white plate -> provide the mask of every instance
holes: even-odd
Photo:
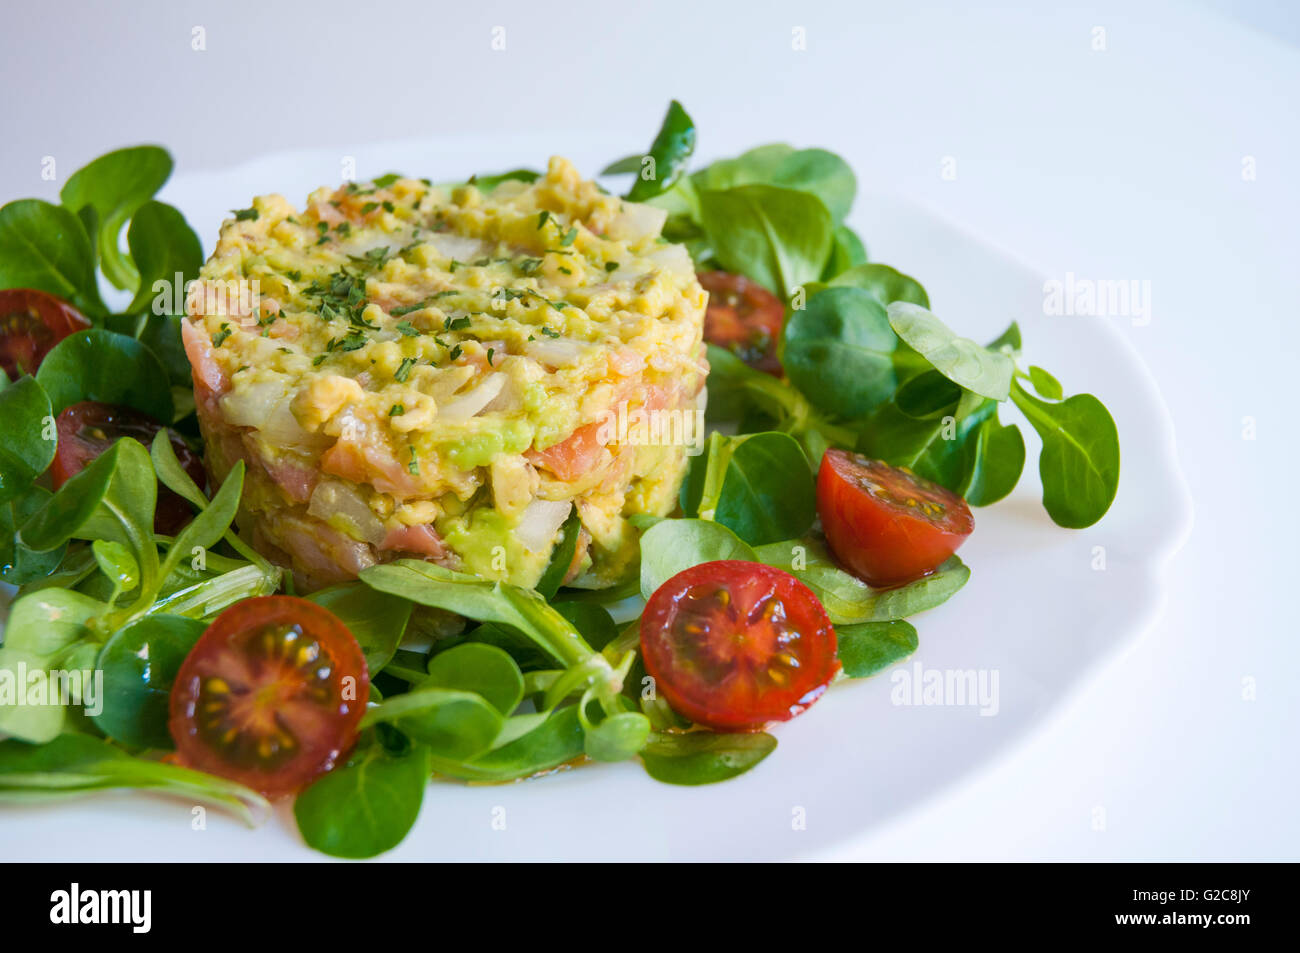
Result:
[[[636,763],[592,766],[507,786],[430,785],[417,827],[387,859],[761,859],[808,855],[857,837],[1004,754],[1101,663],[1139,634],[1161,604],[1162,568],[1191,527],[1191,504],[1173,453],[1172,425],[1153,381],[1109,318],[1043,317],[1043,280],[1014,259],[919,208],[884,195],[860,195],[853,220],[873,256],[921,279],[938,314],[963,335],[989,340],[1015,318],[1022,326],[1028,359],[1055,372],[1068,392],[1093,391],[1116,417],[1124,455],[1117,502],[1102,523],[1086,531],[1065,531],[1051,523],[1038,501],[1037,437],[1022,420],[1030,458],[1017,492],[993,508],[976,510],[977,530],[962,552],[973,578],[951,602],[916,619],[921,647],[913,658],[871,680],[838,685],[808,713],[774,730],[780,747],[755,770],[729,783],[693,789],[662,785],[648,778]],[[301,844],[288,809],[257,831],[210,810],[205,829],[195,831],[189,804],[127,792],[54,805],[6,809],[0,817],[4,859],[299,860],[320,857]],[[177,176],[163,196],[183,210],[210,250],[221,218],[257,194],[280,190],[298,205],[314,186],[340,180],[350,160],[362,180],[392,170],[438,178],[542,163],[551,150],[562,148],[589,174],[624,151],[621,143],[547,143],[537,137],[492,141],[461,138],[275,155],[230,170]],[[982,715],[976,706],[905,706],[892,703],[894,673],[913,673],[918,662],[926,670],[980,670],[997,675],[997,714]]]

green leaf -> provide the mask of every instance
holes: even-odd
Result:
[[[796,288],[819,277],[830,253],[832,226],[831,214],[819,198],[807,192],[767,185],[744,185],[724,190],[710,190],[699,193],[701,221],[719,261],[726,270],[746,275],[785,299]]]
[[[520,736],[472,761],[458,761],[436,757],[432,759],[433,770],[439,774],[468,781],[499,782],[525,778],[556,767],[584,754],[585,733],[577,715],[577,705],[569,705],[553,712],[540,724]]]
[[[540,176],[538,172],[529,169],[519,168],[500,173],[486,174],[479,174],[473,177],[473,184],[481,191],[489,193],[502,183],[509,181],[518,181],[528,183],[536,181]]]
[[[964,390],[934,370],[911,379],[900,388],[893,400],[879,407],[862,426],[857,447],[858,451],[896,466],[909,468],[919,475],[959,493],[964,491],[977,461],[973,449],[980,426],[996,412],[997,403]]]
[[[987,349],[971,340],[957,335],[925,308],[908,302],[894,302],[888,306],[889,323],[898,336],[944,375],[968,390],[997,401],[1008,399],[1015,366],[1007,355]]]
[[[372,676],[382,670],[392,658],[406,630],[412,610],[412,604],[409,600],[377,591],[361,582],[350,582],[319,590],[306,596],[307,599],[328,609],[342,621],[358,642],[365,657],[368,671]]]
[[[869,292],[884,306],[898,301],[909,302],[925,308],[929,307],[928,295],[919,282],[887,265],[881,264],[860,264],[837,275],[828,283],[827,287],[853,287]]]
[[[629,174],[640,171],[643,156],[639,154],[632,154],[610,163],[598,173],[603,176]]]
[[[4,439],[0,443],[0,503],[4,503],[26,493],[33,486],[33,481],[47,469],[53,459],[57,443],[56,432],[49,422],[52,418],[52,409],[46,392],[33,377],[25,376],[0,390],[0,420],[4,420]]]
[[[37,551],[46,551],[61,546],[72,538],[112,540],[124,544],[138,560],[145,547],[153,547],[152,530],[157,486],[148,452],[132,438],[122,438],[62,486],[21,528],[21,537],[24,544]]]
[[[156,614],[142,617],[113,634],[98,655],[98,667],[103,671],[104,693],[101,713],[91,716],[98,727],[113,739],[129,747],[169,749],[174,745],[168,728],[170,691],[181,665],[207,627],[202,621],[178,616]]]
[[[839,287],[823,290],[809,298],[805,310],[792,312],[785,326],[782,361],[791,382],[819,408],[847,419],[863,416],[893,395],[898,383],[893,356],[900,343],[891,326],[884,306],[870,293],[859,288]]]
[[[595,653],[583,640],[571,624],[534,591],[505,583],[488,581],[454,571],[420,560],[403,559],[370,567],[361,572],[360,579],[373,588],[409,599],[419,604],[447,610],[481,622],[495,622],[517,630],[562,664],[571,666],[587,662]]]
[[[376,742],[355,753],[346,765],[324,775],[298,796],[294,804],[294,815],[300,832],[308,845],[331,856],[356,859],[376,856],[398,845],[410,831],[419,815],[429,774],[428,750],[418,745],[403,755],[393,755]]]
[[[175,388],[192,389],[192,373],[188,358],[185,353],[180,329],[182,318],[176,315],[150,313],[145,316],[137,338],[160,362],[165,369],[169,383]],[[176,415],[178,419],[184,415],[184,409],[178,406]]]
[[[846,225],[837,225],[832,234],[832,249],[830,257],[821,277],[823,281],[831,281],[837,276],[867,261],[867,252],[865,246],[857,234]]]
[[[12,585],[22,585],[45,578],[61,564],[66,550],[66,544],[46,552],[35,552],[23,544],[18,536],[18,528],[51,498],[50,490],[35,485],[13,499],[0,504],[0,579]]]
[[[722,523],[751,546],[800,536],[811,527],[816,512],[815,487],[807,458],[799,444],[788,433],[767,432],[730,437],[715,433],[710,436],[709,453],[692,461],[690,479],[683,487],[683,507],[688,515],[696,515]]]
[[[703,731],[693,731],[679,734],[660,734],[642,750],[641,757],[648,774],[659,781],[679,785],[700,785],[728,780],[750,770],[775,750],[778,741],[772,736],[763,732],[744,734],[719,734]]]
[[[108,540],[97,539],[92,542],[92,552],[100,570],[118,589],[129,592],[140,583],[140,572],[139,565],[130,551],[122,543]]]
[[[187,281],[196,277],[203,262],[202,249],[198,238],[179,211],[170,205],[155,201],[148,201],[137,210],[131,220],[127,236],[129,250],[139,276],[138,291],[127,310],[132,313],[146,310],[157,293],[154,283],[161,282],[172,288],[180,274],[179,287],[183,289]]]
[[[562,535],[560,541],[556,544],[547,567],[535,588],[545,598],[552,599],[558,591],[573,562],[582,525],[576,506],[565,521],[561,528]]]
[[[106,312],[96,284],[94,253],[82,223],[68,210],[37,199],[26,199],[12,202],[0,208],[0,288],[29,288],[48,292],[69,302],[91,317],[102,317]]]
[[[36,746],[16,741],[0,741],[0,801],[25,802],[82,795],[119,788],[138,788],[176,796],[191,803],[200,802],[228,809],[252,826],[269,816],[271,805],[260,795],[237,783],[200,772],[131,756],[105,741],[84,734],[64,734]]]
[[[552,602],[552,607],[567,620],[571,623],[589,645],[599,652],[618,635],[618,628],[610,613],[603,605],[592,602],[565,601]]]
[[[919,643],[916,629],[909,623],[901,619],[836,627],[838,654],[845,675],[852,678],[867,677],[911,654],[917,649]]]
[[[105,604],[73,590],[46,589],[21,597],[11,607],[5,629],[5,642],[0,647],[0,698],[4,697],[5,682],[11,692],[25,693],[28,685],[20,678],[21,670],[47,672],[52,668],[71,671],[65,664],[70,654],[90,637],[89,621],[107,610]],[[16,698],[0,704],[0,734],[42,745],[59,735],[64,725],[65,709],[61,703],[27,704],[15,704]],[[24,694],[23,699],[34,700]]]
[[[1048,372],[1038,366],[1029,366],[1029,372],[1030,380],[1038,394],[1042,397],[1049,400],[1061,400],[1063,396],[1063,389],[1059,381]]]
[[[61,191],[62,204],[74,214],[89,206],[94,210],[99,226],[96,242],[105,275],[117,288],[134,291],[140,275],[130,260],[121,252],[118,243],[122,229],[135,212],[159,190],[169,177],[173,166],[171,157],[164,149],[154,146],[141,146],[118,150],[99,157],[72,175]]]
[[[990,350],[1003,352],[1014,356],[1021,350],[1022,344],[1021,332],[1017,322],[1013,321],[1003,333],[987,345]]]
[[[597,724],[587,727],[584,740],[584,752],[595,761],[616,762],[632,758],[644,748],[651,731],[650,721],[643,714],[636,712],[619,712],[605,718]]]
[[[1103,404],[1091,394],[1077,394],[1057,404],[1035,399],[1016,381],[1012,391],[1012,399],[1041,437],[1043,444],[1039,467],[1043,490],[1043,503],[1052,519],[1059,525],[1069,528],[1084,528],[1098,522],[1108,510],[1117,492],[1120,467],[1120,450],[1117,430],[1113,419]]]
[[[198,509],[204,509],[208,504],[208,499],[180,464],[170,440],[165,432],[160,432],[155,436],[150,448],[150,457],[158,480],[163,485],[192,504]]]
[[[658,522],[641,536],[641,593],[647,600],[664,583],[678,573],[699,564],[719,560],[739,560],[758,561],[755,551],[724,526],[713,521],[694,519],[671,519]]]
[[[504,716],[510,715],[521,702],[524,692],[523,677],[518,666],[507,652],[495,646],[478,643],[465,643],[434,655],[428,663],[428,678],[419,684],[419,688],[432,687],[475,693],[485,699]]]
[[[148,414],[164,424],[173,420],[174,404],[166,373],[157,357],[136,339],[100,328],[90,328],[67,337],[52,349],[41,364],[36,377],[48,394],[53,412],[56,416],[69,405],[85,400],[129,406]]]
[[[964,585],[971,572],[956,556],[951,557],[931,574],[901,586],[888,589],[876,589],[840,569],[822,544],[810,539],[770,544],[756,549],[757,560],[790,573],[808,586],[823,604],[833,624],[838,625],[906,618],[942,604]]]
[[[991,415],[981,421],[965,445],[966,477],[959,491],[971,505],[984,506],[997,502],[1009,494],[1017,484],[1023,470],[1026,454],[1024,440],[1018,427],[1013,424],[1001,425],[995,409]]]
[[[163,578],[167,577],[180,561],[189,558],[195,548],[208,549],[224,537],[235,516],[240,504],[245,468],[244,462],[240,459],[233,467],[208,505],[199,512],[181,531],[174,539],[168,550],[160,571]]]
[[[770,185],[807,192],[819,198],[831,214],[836,225],[842,222],[850,210],[856,193],[856,178],[851,168],[840,156],[821,148],[795,149],[785,144],[770,144],[754,148],[733,159],[720,160],[693,175],[693,180],[697,188],[704,190],[728,189],[745,185]]]
[[[454,760],[469,760],[489,750],[504,723],[503,715],[478,693],[420,686],[410,691],[387,698],[378,705],[368,709],[362,721],[363,727],[384,723],[392,724],[413,740],[428,746],[431,753],[439,757]]]
[[[678,101],[672,100],[659,130],[646,157],[654,160],[652,166],[638,160],[635,170],[637,177],[626,196],[629,201],[643,202],[672,188],[684,173],[696,145],[696,131],[694,123]]]

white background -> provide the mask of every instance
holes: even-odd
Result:
[[[1153,319],[1144,327],[1116,318],[1151,369],[1175,418],[1180,458],[1195,499],[1196,527],[1169,570],[1167,608],[1142,638],[1002,761],[857,842],[842,844],[833,858],[1296,859],[1300,856],[1297,675],[1300,671],[1292,547],[1297,525],[1295,417],[1300,383],[1300,16],[1282,3],[940,6],[894,3],[534,3],[44,2],[6,5],[0,43],[0,200],[57,192],[39,177],[43,156],[54,156],[61,177],[111,147],[152,140],[169,146],[183,171],[223,166],[272,150],[463,132],[551,132],[558,152],[569,135],[608,134],[611,157],[645,148],[669,97],[681,98],[701,129],[701,152],[714,157],[774,139],[840,150],[870,188],[916,199],[1051,276],[1150,280]],[[806,30],[807,50],[792,50],[792,30]],[[505,27],[506,50],[490,48],[496,26]],[[206,50],[192,49],[193,28],[205,29]],[[956,179],[940,176],[946,156],[955,160]]]

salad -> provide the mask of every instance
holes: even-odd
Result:
[[[186,289],[205,267],[200,242],[180,211],[153,198],[173,170],[169,154],[153,145],[119,150],[97,159],[68,179],[57,204],[29,198],[0,207],[0,567],[9,607],[0,652],[0,800],[20,803],[136,787],[222,807],[256,824],[276,799],[289,798],[304,842],[335,857],[368,858],[397,846],[415,823],[432,776],[468,782],[510,782],[589,762],[636,759],[655,782],[699,786],[749,771],[778,746],[770,727],[804,712],[835,682],[874,675],[918,648],[912,617],[955,596],[971,575],[955,552],[976,528],[971,509],[995,504],[1015,488],[1027,460],[1020,424],[1003,418],[1013,407],[1041,437],[1042,506],[1060,527],[1083,528],[1101,520],[1116,495],[1119,473],[1118,431],[1104,404],[1023,360],[1017,324],[986,344],[962,337],[936,316],[921,282],[870,257],[847,221],[857,189],[853,171],[834,152],[771,144],[694,169],[695,124],[674,101],[648,150],[611,163],[601,174],[624,183],[621,207],[658,228],[643,257],[681,246],[690,254],[675,294],[706,294],[708,434],[662,505],[626,511],[632,555],[596,577],[580,571],[591,533],[580,504],[554,511],[543,560],[523,581],[416,553],[386,552],[319,589],[247,530],[252,466],[228,457],[217,479],[197,423],[195,382],[207,380],[186,354]],[[505,200],[543,182],[546,173],[520,169],[450,184],[470,201]],[[350,271],[333,309],[372,329],[375,281]],[[407,180],[395,175],[348,187],[366,216],[383,204],[365,193]],[[419,336],[419,304],[396,309],[398,334]],[[447,351],[470,352],[480,343],[466,319]],[[536,442],[520,458],[544,470],[547,450]],[[233,210],[233,222],[254,221],[267,207]],[[580,229],[551,223],[566,249]],[[385,265],[388,250],[370,254],[367,267]]]

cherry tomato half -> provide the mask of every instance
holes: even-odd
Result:
[[[700,564],[671,577],[650,597],[639,627],[645,667],[672,708],[695,723],[720,731],[753,731],[772,721],[789,720],[817,701],[838,670],[836,635],[822,605],[805,585],[781,570],[753,562],[726,560]]]
[[[75,332],[91,327],[91,322],[76,309],[59,298],[41,291],[28,289],[0,290],[0,365],[12,380],[25,373],[34,374],[47,353],[63,339]]]
[[[731,351],[750,366],[778,377],[782,375],[782,367],[776,355],[776,349],[783,325],[785,310],[781,300],[759,284],[743,276],[721,271],[698,273],[699,283],[709,294],[704,327],[704,340]]]
[[[55,457],[50,469],[53,485],[56,490],[122,437],[133,438],[148,448],[163,425],[152,417],[132,408],[84,400],[65,408],[57,418],[58,443]],[[155,518],[155,532],[173,536],[193,518],[194,512],[190,504],[169,489],[159,485]],[[201,460],[175,431],[168,430],[170,442],[179,462],[198,486],[203,487],[206,478]]]
[[[831,550],[845,567],[873,586],[893,586],[929,574],[953,554],[975,527],[970,509],[960,496],[907,470],[843,450],[831,449],[823,457],[817,480],[817,509]]]
[[[329,611],[314,603],[293,596],[263,596],[237,603],[219,615],[202,635],[181,666],[171,692],[169,729],[183,765],[235,780],[272,798],[295,793],[332,767],[353,748],[369,694],[369,676],[362,651],[347,627]]]

